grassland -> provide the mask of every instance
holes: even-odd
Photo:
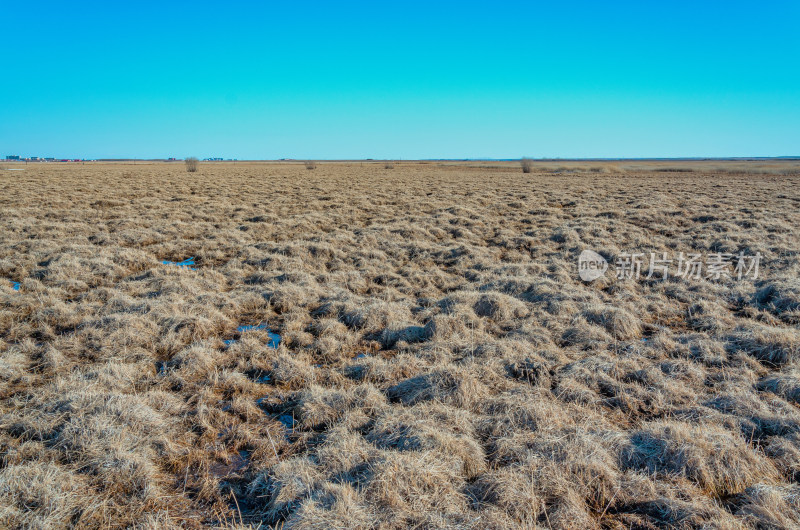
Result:
[[[0,286],[0,528],[197,528],[206,526],[313,528],[799,528],[800,517],[800,165],[786,162],[537,163],[529,175],[511,163],[361,163],[275,164],[201,164],[197,173],[187,174],[182,164],[30,164],[22,172],[1,171]],[[759,279],[713,280],[687,278],[580,281],[576,257],[586,247],[613,259],[626,252],[763,254]],[[263,323],[283,337],[278,348],[270,348],[265,332],[236,333],[237,325]],[[196,271],[161,263],[195,257]]]

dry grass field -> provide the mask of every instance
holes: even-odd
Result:
[[[30,164],[21,171],[0,171],[0,367],[0,528],[152,528],[247,527],[309,529],[471,528],[475,529],[800,528],[800,162],[621,162],[537,162],[529,175],[513,163],[317,163],[313,171],[298,163],[204,163],[191,175],[182,164]],[[613,260],[625,252],[762,254],[758,279],[618,279],[612,274],[588,284],[578,278],[577,257],[586,248]],[[237,333],[237,326],[263,323],[282,336],[274,349],[265,330]],[[193,257],[194,269],[162,264]]]

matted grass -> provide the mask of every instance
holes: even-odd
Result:
[[[1,172],[0,269],[0,526],[38,528],[251,526],[294,528],[714,528],[793,527],[800,519],[800,450],[798,288],[800,233],[800,177],[797,162],[538,162],[524,175],[514,163],[398,162],[388,174],[383,163],[322,163],[309,172],[303,163],[204,163],[190,176],[181,164],[29,164],[24,172]],[[601,279],[587,284],[577,278],[577,256],[586,248],[613,258],[624,252],[762,253],[761,278],[738,281]],[[193,269],[170,265],[194,257]]]

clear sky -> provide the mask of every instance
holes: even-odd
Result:
[[[473,2],[291,2],[148,2],[54,2],[0,0],[0,47],[3,63],[0,72],[0,155],[102,158],[212,156],[243,159],[306,158],[439,158],[769,156],[800,155],[800,1],[777,1]]]

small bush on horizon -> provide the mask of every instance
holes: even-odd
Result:
[[[523,157],[520,161],[523,173],[531,173],[533,168],[533,161],[532,159],[527,157]]]
[[[188,157],[185,159],[186,171],[192,173],[198,171],[199,162],[198,158],[194,157]]]
[[[316,163],[313,161],[306,161],[304,164],[306,169],[308,170],[312,170],[316,169]]]

